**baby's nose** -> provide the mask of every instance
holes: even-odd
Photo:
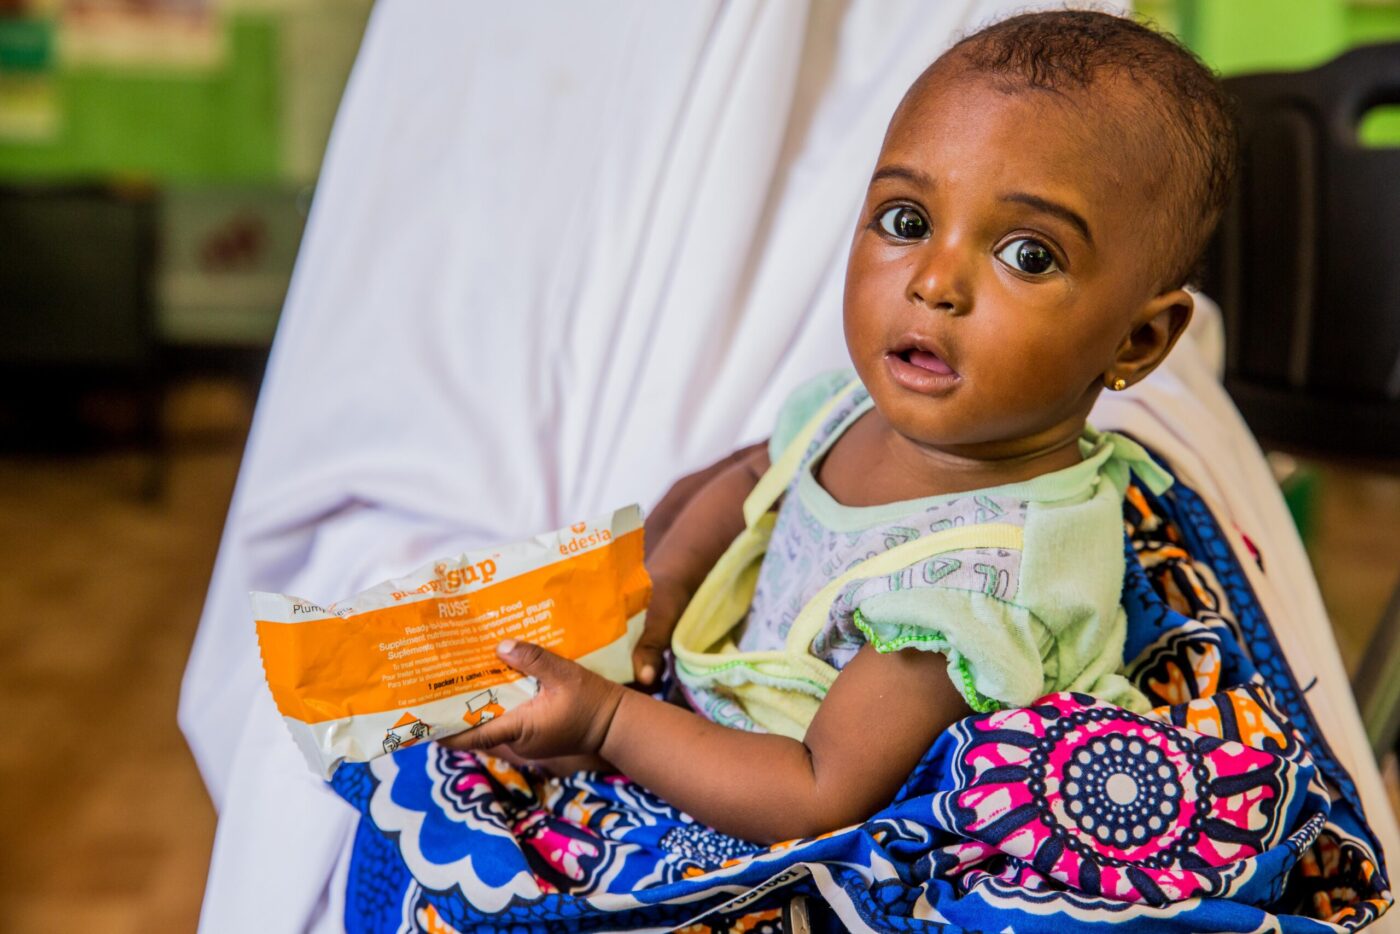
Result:
[[[956,314],[964,313],[971,309],[971,291],[967,283],[966,266],[961,257],[958,249],[925,249],[919,261],[914,267],[905,293],[908,299],[931,310]]]

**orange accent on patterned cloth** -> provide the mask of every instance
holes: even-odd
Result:
[[[417,913],[419,925],[429,934],[463,934],[445,921],[433,906],[429,904],[424,908],[419,909]]]

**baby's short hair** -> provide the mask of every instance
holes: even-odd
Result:
[[[1156,149],[1168,160],[1170,183],[1180,186],[1178,195],[1169,197],[1167,223],[1176,228],[1161,239],[1167,253],[1157,271],[1165,288],[1177,287],[1191,279],[1228,200],[1238,158],[1233,105],[1215,76],[1196,56],[1173,38],[1129,18],[1086,9],[1021,14],[1002,20],[960,40],[945,56],[966,71],[996,78],[1010,92],[1028,88],[1067,94],[1086,89],[1102,76],[1126,76],[1141,97],[1148,119],[1156,116],[1162,145]]]

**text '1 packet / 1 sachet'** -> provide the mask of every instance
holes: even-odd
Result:
[[[535,680],[507,667],[496,655],[497,644],[508,638],[537,644],[617,682],[632,679],[631,653],[640,635],[651,586],[643,564],[642,510],[633,504],[606,516],[521,542],[432,562],[403,578],[388,581],[326,607],[291,595],[251,593],[264,671],[278,709],[311,768],[328,779],[342,761],[365,761],[411,744],[445,737],[476,726],[535,696]]]

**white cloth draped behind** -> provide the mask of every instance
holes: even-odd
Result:
[[[335,929],[343,895],[344,854],[356,815],[311,774],[293,747],[264,687],[246,593],[257,588],[331,601],[445,553],[522,537],[625,502],[654,503],[673,479],[767,433],[783,396],[804,376],[846,363],[839,315],[846,249],[886,122],[911,79],[959,34],[1025,3],[1021,0],[866,0],[573,4],[464,4],[456,0],[382,0],[376,6],[332,136],[181,695],[180,721],[221,815],[201,926],[206,931]],[[1100,426],[1131,430],[1173,458],[1240,528],[1269,549],[1271,608],[1304,684],[1317,674],[1318,715],[1366,793],[1372,818],[1394,832],[1312,577],[1268,470],[1195,343],[1184,343],[1165,372],[1100,407]]]

